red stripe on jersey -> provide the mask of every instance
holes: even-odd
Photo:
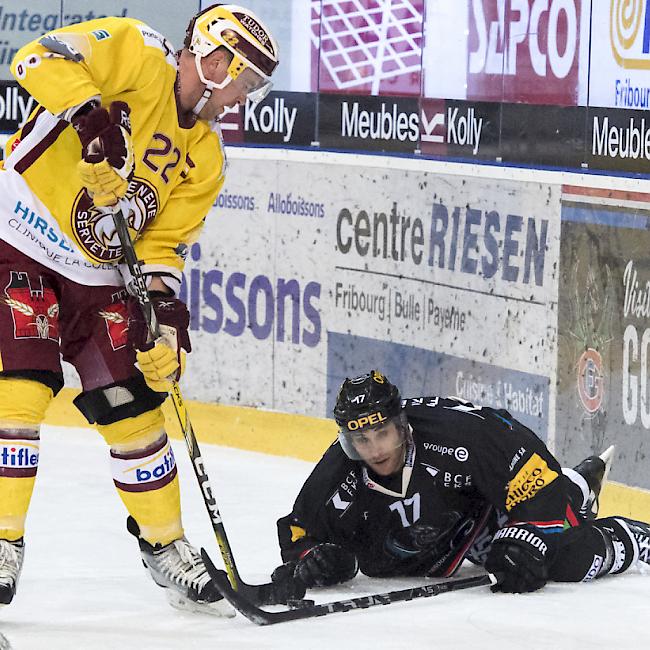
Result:
[[[454,574],[461,564],[467,553],[475,541],[480,532],[484,529],[488,518],[492,511],[492,507],[488,506],[479,521],[476,522],[475,527],[452,562],[442,574],[443,577],[448,577]]]
[[[22,158],[16,164],[14,168],[18,173],[22,174],[51,146],[52,146],[59,136],[70,124],[63,120],[59,120],[55,127],[46,134],[31,150],[24,154]],[[21,139],[23,144],[26,141]]]
[[[25,138],[33,129],[36,124],[38,117],[45,111],[44,107],[39,106],[35,113],[33,117],[25,123],[21,130],[20,137],[21,140]]]
[[[513,525],[530,524],[542,529],[546,528],[563,527],[564,525],[564,520],[556,520],[536,521],[532,521],[528,520],[526,521],[512,521],[511,524]]]
[[[566,519],[570,525],[571,527],[575,527],[579,525],[579,522],[576,516],[570,506],[570,505],[567,504],[566,513]]]

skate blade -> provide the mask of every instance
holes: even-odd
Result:
[[[171,606],[178,610],[204,614],[220,617],[231,618],[235,616],[236,612],[228,602],[224,599],[211,603],[203,602],[201,603],[193,601],[170,589],[165,590],[167,600]]]
[[[615,445],[612,445],[600,454],[599,457],[605,464],[605,469],[601,483],[601,488],[600,492],[602,495],[602,490],[607,482],[609,473],[613,462],[615,451]],[[599,497],[595,499],[591,509],[591,511],[596,518],[598,514],[599,508],[600,494]]]
[[[603,486],[607,480],[610,469],[613,461],[615,450],[615,445],[612,445],[609,447],[598,456],[602,459],[605,464],[605,470],[604,475],[602,481]]]

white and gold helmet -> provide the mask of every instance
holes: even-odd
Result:
[[[272,84],[270,78],[278,63],[278,46],[271,32],[253,12],[241,6],[232,4],[215,4],[199,12],[191,21],[187,29],[184,45],[195,57],[196,66],[199,77],[206,86],[206,90],[222,89],[235,79],[248,67],[260,76],[260,84],[249,92],[248,97],[255,102],[261,101],[270,91]],[[233,56],[226,79],[220,83],[213,82],[206,79],[201,68],[201,59],[220,47],[225,47]],[[195,107],[197,113],[200,108]]]

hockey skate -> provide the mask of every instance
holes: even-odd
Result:
[[[211,579],[197,550],[183,537],[164,546],[158,544],[152,545],[139,536],[139,527],[133,518],[129,517],[127,523],[128,531],[138,538],[143,564],[149,571],[154,581],[164,589],[168,602],[177,609],[226,617],[235,617],[235,611],[223,598]]]
[[[595,519],[598,513],[599,505],[599,496],[608,476],[613,460],[615,449],[613,444],[598,456],[590,456],[577,465],[573,470],[585,480],[587,484],[588,492],[579,513],[585,519],[591,520]]]
[[[11,602],[16,592],[18,580],[22,569],[24,554],[24,543],[22,539],[12,542],[5,540],[0,540],[0,606],[7,605]]]

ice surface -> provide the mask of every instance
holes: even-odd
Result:
[[[426,599],[261,628],[239,615],[230,620],[180,612],[171,609],[140,563],[137,543],[125,530],[126,514],[111,481],[107,449],[97,434],[91,430],[45,427],[42,433],[41,466],[28,521],[26,557],[18,593],[12,605],[0,610],[0,631],[16,650],[99,650],[236,649],[372,650],[395,649],[485,650],[646,649],[650,647],[650,572],[636,571],[588,584],[570,585],[551,584],[539,593],[524,595],[492,595],[487,587]],[[296,493],[311,468],[310,463],[203,444],[202,450],[240,573],[247,582],[264,582],[280,560],[276,539],[275,519],[289,511]],[[182,441],[176,441],[174,447],[181,477],[186,533],[194,545],[204,545],[220,567],[220,555]],[[403,579],[377,580],[360,577],[343,587],[311,592],[318,602],[402,588],[421,582]],[[475,569],[463,566],[459,575],[470,575]]]

